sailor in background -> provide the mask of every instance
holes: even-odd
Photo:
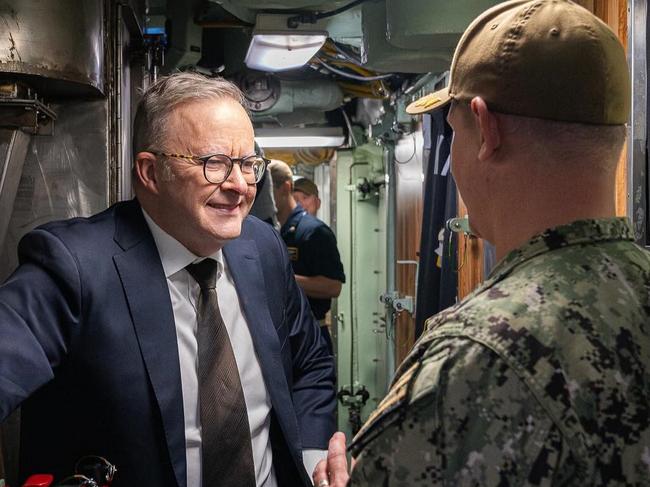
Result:
[[[294,184],[293,195],[297,203],[301,205],[310,215],[317,217],[317,213],[321,206],[321,199],[320,199],[317,185],[309,179],[304,177],[300,177],[294,180]]]
[[[281,235],[286,244],[297,282],[307,296],[312,310],[316,318],[320,323],[325,336],[329,337],[329,331],[325,319],[331,307],[331,300],[339,296],[345,276],[334,234],[327,225],[307,212],[295,199],[293,177],[290,167],[282,161],[274,160],[268,165],[273,181],[274,197],[278,211],[278,219],[281,225]],[[330,349],[333,348],[330,338]]]

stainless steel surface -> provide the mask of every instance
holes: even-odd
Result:
[[[104,67],[104,9],[102,0],[64,0],[50,1],[28,0],[3,0],[0,4],[0,23],[3,33],[0,37],[0,72],[9,74],[26,82],[42,96],[76,96],[104,93]]]
[[[0,83],[0,127],[15,130],[21,130],[27,133],[32,134],[51,135],[54,130],[54,122],[56,119],[56,115],[52,109],[42,100],[38,97],[37,93],[23,84],[12,82],[12,83]]]
[[[132,73],[133,67],[129,61],[129,49],[133,42],[139,43],[138,33],[131,28],[125,20],[131,16],[129,7],[117,6],[117,29],[115,54],[116,58],[114,72],[116,90],[114,100],[115,133],[114,138],[116,144],[115,151],[115,162],[114,169],[116,176],[116,188],[115,201],[120,201],[132,198],[131,175],[132,148],[131,139],[132,133],[131,129],[132,113],[132,95],[135,90],[132,89]]]
[[[131,1],[132,6],[112,3],[107,11],[107,25],[112,33],[110,47],[107,51],[107,75],[112,77],[113,81],[108,102],[108,108],[110,127],[109,133],[108,154],[110,177],[108,184],[108,204],[132,198],[133,194],[132,189],[132,123],[140,92],[146,88],[151,74],[148,70],[149,64],[145,53],[142,49],[143,43],[142,32],[139,27],[145,23],[139,7],[133,5],[137,2]]]
[[[648,244],[647,226],[648,220],[647,210],[648,206],[647,186],[648,182],[647,141],[647,72],[646,51],[647,5],[647,0],[634,0],[628,3],[628,62],[631,68],[632,88],[632,108],[631,119],[628,125],[628,198],[627,211],[634,227],[636,240],[640,244]]]
[[[89,215],[103,210],[109,205],[108,188],[109,161],[108,154],[107,102],[103,100],[90,101],[78,101],[52,106],[58,115],[56,133],[52,136],[34,136],[29,143],[23,168],[5,238],[0,247],[0,283],[4,280],[17,265],[16,247],[21,237],[34,227],[52,220]]]
[[[396,267],[395,269],[396,253],[396,214],[397,196],[395,151],[394,146],[388,144],[384,149],[384,166],[386,181],[386,204],[385,208],[386,234],[386,292],[397,294]],[[392,306],[386,306],[385,313],[386,326],[388,330],[387,337],[386,376],[392,379],[396,367],[395,344],[395,335],[394,331],[396,322],[396,312]]]
[[[30,136],[19,130],[0,129],[0,248],[5,240],[5,239],[11,216],[13,211],[15,199],[28,147]]]

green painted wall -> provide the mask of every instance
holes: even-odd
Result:
[[[370,396],[360,411],[360,420],[364,422],[386,393],[387,383],[386,358],[387,343],[384,319],[384,307],[379,300],[379,296],[385,289],[385,243],[386,239],[383,189],[379,188],[364,195],[354,188],[364,177],[373,182],[383,179],[382,148],[371,143],[349,151],[339,151],[336,165],[336,196],[337,240],[346,274],[346,283],[338,300],[338,315],[335,334],[337,350],[338,390],[346,389],[354,394],[364,385]],[[338,414],[338,427],[350,438],[352,429],[350,422],[349,408],[339,401]],[[355,402],[355,398],[348,396],[347,403]]]

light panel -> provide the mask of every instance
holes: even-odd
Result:
[[[314,32],[293,31],[289,33],[275,32],[254,32],[245,60],[246,66],[252,69],[269,72],[275,72],[299,68],[305,65],[321,48],[327,38],[327,32]]]
[[[315,129],[311,128],[299,129],[260,129],[256,130],[255,139],[260,147],[269,149],[276,148],[338,147],[342,146],[345,142],[345,137],[340,129],[336,127],[323,127]]]

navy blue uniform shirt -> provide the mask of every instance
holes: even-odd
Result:
[[[306,276],[315,276],[320,275],[343,282],[345,282],[345,276],[334,234],[325,223],[307,213],[302,206],[298,204],[282,227],[280,233],[287,246],[294,274]],[[331,306],[331,299],[321,299],[308,297],[309,302],[316,319],[322,320]]]

